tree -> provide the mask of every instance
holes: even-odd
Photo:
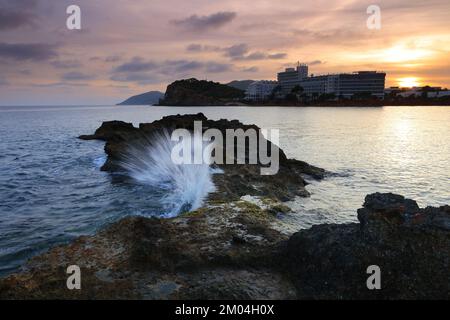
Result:
[[[270,96],[269,99],[272,100],[278,99],[281,98],[282,93],[282,89],[281,85],[277,85],[272,91]]]
[[[291,90],[291,93],[294,94],[298,95],[299,94],[303,93],[304,89],[302,86],[298,85],[294,86]]]
[[[319,102],[320,101],[329,101],[334,100],[336,99],[336,95],[333,93],[324,93],[322,94],[318,97]]]
[[[422,89],[422,92],[421,97],[425,99],[429,98],[428,97],[428,93],[432,91],[434,91],[431,87],[427,85],[428,86],[424,86]]]
[[[291,95],[295,97],[296,98],[292,98],[288,100],[300,100],[300,99],[302,92],[303,94],[304,88],[299,85],[295,85],[291,90],[290,96]]]

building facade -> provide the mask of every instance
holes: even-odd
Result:
[[[246,94],[245,100],[259,101],[263,101],[268,99],[272,93],[274,89],[278,84],[278,82],[276,81],[260,80],[262,81],[256,81],[250,84],[247,89],[245,94]]]
[[[384,99],[385,81],[386,74],[382,72],[370,71],[361,71],[350,73],[333,74],[316,76],[308,76],[308,66],[303,64],[297,67],[297,69],[289,68],[278,74],[278,82],[282,89],[282,93],[286,95],[290,93],[294,87],[299,86],[303,88],[303,94],[309,97],[317,97],[323,94],[333,94],[338,98],[351,98],[360,95],[369,95]]]
[[[444,89],[441,87],[437,87],[425,86],[423,87],[402,88],[396,87],[392,87],[385,89],[385,95],[398,96],[405,98],[414,97],[421,97],[425,96],[428,98],[440,98],[450,96],[450,90]]]
[[[279,85],[281,86],[281,90],[282,94],[286,95],[290,93],[294,87],[298,85],[301,80],[308,77],[308,66],[305,64],[298,64],[297,68],[286,68],[284,72],[280,72],[277,77]]]

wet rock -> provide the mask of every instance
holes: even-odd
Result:
[[[57,247],[44,254],[31,259],[24,271],[0,280],[0,299],[178,299],[223,299],[227,298],[264,299],[287,299],[295,297],[295,290],[284,274],[274,269],[273,253],[277,250],[278,244],[288,238],[269,227],[275,218],[264,210],[252,204],[237,206],[231,203],[220,206],[212,206],[171,219],[152,219],[140,217],[130,217],[114,223],[94,236],[80,238],[71,244]],[[66,286],[67,275],[66,268],[70,265],[78,265],[81,269],[82,290],[68,290]]]
[[[308,184],[303,178],[307,176],[316,179],[322,179],[326,174],[325,170],[294,159],[288,159],[283,151],[269,141],[262,137],[258,137],[258,145],[265,143],[268,150],[279,151],[279,170],[277,174],[267,176],[261,175],[261,164],[237,164],[226,164],[217,166],[225,173],[214,176],[214,181],[218,188],[218,192],[210,196],[214,201],[225,200],[236,200],[245,195],[272,197],[282,201],[291,200],[297,196],[306,197],[310,195],[304,187]],[[192,132],[194,128],[194,121],[202,121],[203,130],[212,129],[218,129],[225,138],[227,129],[235,130],[240,129],[245,130],[252,129],[259,133],[259,128],[255,125],[246,125],[237,120],[211,120],[205,117],[202,113],[185,115],[171,115],[150,123],[141,123],[137,129],[132,124],[119,121],[104,122],[93,135],[80,136],[80,139],[96,139],[106,141],[105,150],[108,156],[102,170],[111,172],[120,171],[120,160],[126,155],[128,146],[152,145],[157,136],[164,132],[170,133],[176,129],[186,129]],[[245,145],[246,155],[250,154],[248,145]],[[226,154],[226,142],[223,147],[223,154]],[[234,163],[237,163],[237,153],[235,153]]]
[[[303,230],[295,234],[290,238],[280,256],[285,261],[287,270],[297,289],[299,298],[330,299],[450,299],[450,231],[448,227],[450,222],[450,206],[420,209],[415,202],[398,195],[377,193],[367,196],[363,207],[357,211],[360,224],[332,225],[323,225],[315,226],[308,230]],[[369,276],[366,271],[371,264],[381,267],[381,290],[368,290],[366,281]]]
[[[112,224],[92,236],[81,237],[70,244],[56,247],[43,254],[31,259],[22,271],[0,280],[0,299],[296,299],[450,299],[450,206],[420,209],[415,202],[398,195],[377,193],[367,196],[363,207],[357,211],[360,223],[325,225],[318,225],[290,236],[281,234],[278,216],[289,212],[289,208],[281,202],[299,195],[306,196],[304,175],[320,178],[324,176],[325,171],[300,161],[288,159],[280,149],[280,171],[274,176],[260,176],[259,165],[228,165],[222,167],[224,174],[214,176],[218,191],[211,194],[202,208],[170,219],[128,217]],[[230,128],[250,128],[238,121],[208,120],[202,113],[197,115],[171,116],[135,128],[130,124],[115,121],[104,123],[93,135],[79,138],[106,140],[105,150],[109,158],[102,170],[118,171],[117,161],[129,144],[150,141],[155,133],[176,128],[192,129],[194,120],[202,120],[205,127],[223,130]],[[77,264],[81,269],[82,290],[68,290],[66,267]],[[367,267],[375,264],[381,268],[381,290],[369,290],[366,285]]]
[[[406,202],[408,209],[402,211],[408,215],[416,211],[414,203],[402,197],[390,194],[375,194],[367,197],[359,216],[365,217],[364,224],[318,225],[288,237],[279,233],[273,226],[278,220],[264,206],[244,200],[206,207],[172,219],[151,219],[140,217],[129,217],[115,223],[93,236],[80,238],[71,244],[57,247],[31,260],[22,272],[0,280],[0,299],[247,299],[449,299],[450,219],[450,207],[418,209],[416,213],[423,217],[413,223],[392,216],[392,209]],[[82,271],[82,290],[67,290],[66,285],[66,266],[78,264]],[[366,283],[368,276],[367,267],[375,264],[381,268],[381,290],[368,290]]]

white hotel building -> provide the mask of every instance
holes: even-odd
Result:
[[[258,101],[262,101],[267,100],[272,93],[274,89],[278,84],[278,82],[276,81],[262,80],[260,81],[256,81],[250,84],[247,89],[245,93],[245,99],[247,100]]]
[[[278,82],[282,89],[284,95],[288,95],[295,86],[299,86],[303,88],[303,93],[310,97],[319,96],[323,94],[333,94],[337,97],[341,97],[350,98],[355,95],[360,94],[368,94],[380,98],[384,98],[385,80],[386,74],[381,72],[371,71],[360,71],[352,73],[345,73],[314,76],[308,76],[308,66],[304,64],[299,64],[296,69],[292,68],[288,68],[283,72],[278,73]]]

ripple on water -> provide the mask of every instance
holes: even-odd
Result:
[[[55,244],[63,243],[80,235],[92,233],[98,228],[127,215],[158,216],[163,210],[160,201],[162,193],[149,186],[138,185],[99,170],[106,160],[103,141],[81,141],[74,138],[82,134],[91,133],[105,120],[122,120],[136,125],[144,119],[149,122],[168,114],[197,113],[199,108],[182,108],[130,106],[126,108],[108,107],[28,107],[27,110],[9,107],[0,117],[0,221],[0,276],[14,271],[29,257]],[[295,212],[281,217],[285,232],[292,232],[320,223],[356,222],[356,210],[362,205],[366,194],[379,191],[400,193],[417,200],[421,206],[450,204],[449,186],[450,124],[450,109],[436,107],[388,108],[253,108],[213,107],[200,110],[212,119],[229,118],[238,119],[247,124],[255,123],[261,127],[280,129],[280,144],[289,157],[300,159],[333,172],[331,176],[320,182],[311,181],[307,188],[311,194],[311,198],[299,198],[289,203]]]

